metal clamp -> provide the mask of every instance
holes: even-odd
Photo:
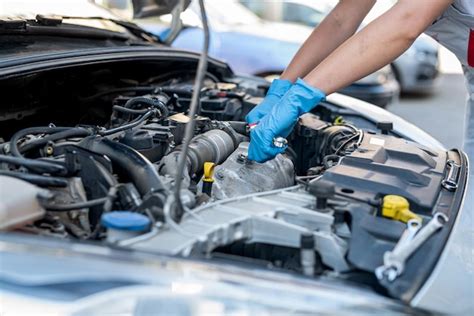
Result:
[[[278,148],[283,148],[287,146],[288,142],[284,137],[275,137],[273,140],[273,145]]]
[[[444,188],[449,191],[454,191],[457,189],[458,185],[458,179],[460,172],[460,170],[461,166],[457,164],[452,160],[448,160],[447,163],[448,172],[447,173],[441,184],[442,184],[443,188]]]

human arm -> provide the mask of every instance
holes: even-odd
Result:
[[[376,2],[376,0],[340,0],[338,4],[328,15],[315,29],[298,51],[280,78],[273,81],[267,94],[263,101],[252,110],[246,117],[246,121],[250,124],[254,124],[258,122],[267,114],[271,111],[274,105],[278,103],[283,96],[291,87],[298,77],[304,77],[342,43],[355,33],[364,18]]]
[[[357,30],[365,17],[374,5],[377,0],[341,0],[334,8],[314,30],[301,47],[296,54],[281,76],[281,78],[293,82],[299,77],[303,78],[326,58],[338,47],[354,34]]]
[[[309,111],[324,99],[325,95],[336,91],[365,76],[389,63],[405,51],[422,32],[451,4],[453,0],[400,0],[393,8],[353,36],[340,46],[306,76],[291,88],[269,114],[264,117],[258,126],[251,131],[251,142],[249,148],[249,159],[261,162],[271,159],[279,153],[283,152],[285,148],[274,148],[273,143],[273,138],[283,136],[288,126],[292,127],[296,122],[301,114]],[[301,97],[303,94],[311,97]]]
[[[304,81],[328,94],[332,93],[377,70],[390,63],[408,49],[418,36],[451,4],[454,0],[399,0],[391,9],[368,25],[341,45],[305,77]]]

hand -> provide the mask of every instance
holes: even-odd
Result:
[[[324,92],[305,83],[302,79],[298,79],[295,84],[291,87],[277,105],[272,108],[271,112],[262,118],[256,127],[252,129],[250,135],[251,141],[249,147],[248,158],[260,163],[272,159],[278,154],[284,151],[286,147],[281,148],[274,146],[273,141],[274,137],[287,137],[301,115],[308,112],[320,103],[326,97]]]
[[[252,124],[258,123],[265,115],[269,113],[275,104],[277,104],[284,95],[290,88],[292,86],[292,82],[288,80],[274,79],[268,91],[266,96],[260,104],[255,107],[247,114],[246,119],[247,123]]]

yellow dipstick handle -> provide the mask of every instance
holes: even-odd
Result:
[[[203,181],[206,182],[212,182],[214,181],[213,177],[214,171],[215,163],[211,162],[205,162],[204,165],[204,176]]]
[[[406,223],[412,219],[416,219],[420,221],[422,220],[420,216],[410,211],[410,207],[409,203],[407,199],[401,196],[395,195],[387,195],[383,198],[382,213],[384,217],[390,218]]]
[[[206,194],[210,197],[212,193],[212,186],[214,181],[213,177],[215,164],[212,162],[205,162],[204,165],[204,174],[203,179],[202,194]]]

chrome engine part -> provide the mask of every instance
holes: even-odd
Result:
[[[221,164],[215,167],[215,176],[213,188],[213,197],[218,200],[223,199],[237,197],[253,193],[273,190],[288,187],[293,185],[295,180],[294,166],[292,161],[285,155],[279,155],[274,159],[261,164],[252,162],[247,160],[248,142],[242,142],[236,150]]]

